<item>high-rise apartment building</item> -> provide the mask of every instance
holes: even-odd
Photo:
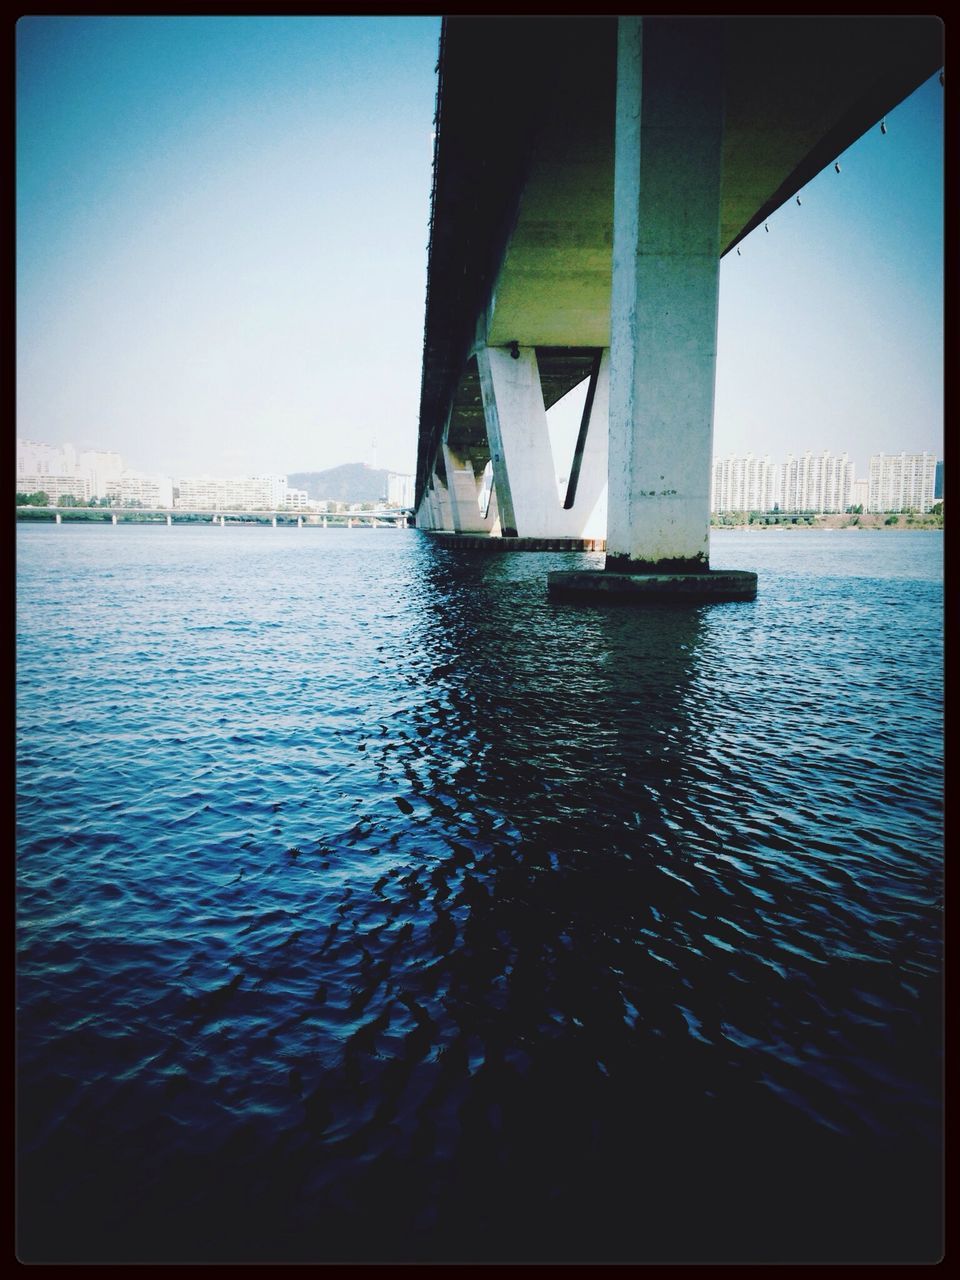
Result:
[[[851,502],[851,494],[854,481],[854,464],[849,461],[846,453],[835,457],[827,450],[817,456],[808,451],[799,459],[790,455],[784,465],[781,509],[788,512],[829,513],[845,512]]]
[[[387,500],[389,505],[404,508],[412,508],[414,504],[414,491],[415,483],[414,476],[409,475],[390,473],[388,479]]]
[[[933,454],[925,452],[918,454],[887,455],[883,452],[870,458],[868,511],[875,512],[913,510],[922,513],[929,512],[934,500],[937,460]]]
[[[851,507],[862,507],[863,511],[867,511],[869,502],[869,477],[855,478],[852,488],[850,502]]]
[[[775,465],[769,457],[758,458],[753,455],[716,460],[713,465],[711,510],[716,513],[749,511],[768,512],[777,509],[792,512],[844,512],[850,504],[854,475],[854,465],[845,454],[834,456],[828,450],[816,456],[809,451],[799,458],[789,457],[785,463]]]
[[[57,505],[61,498],[70,497],[82,503],[88,502],[91,497],[91,488],[89,479],[84,476],[44,473],[18,473],[16,485],[16,493],[45,493],[50,505]]]
[[[717,512],[768,511],[780,503],[781,469],[771,462],[770,457],[756,458],[752,453],[743,457],[732,456],[726,459],[717,459],[713,465],[711,510]]]
[[[188,478],[179,480],[180,506],[185,509],[218,511],[263,510],[274,511],[283,509],[287,504],[287,478],[278,476],[262,476],[235,478]]]
[[[55,490],[57,497],[70,496],[83,500],[108,496],[108,483],[123,474],[123,461],[120,455],[112,451],[90,450],[79,452],[69,443],[58,446],[18,439],[16,461],[17,476],[16,487],[18,492],[45,491],[53,502]],[[35,483],[39,478],[43,483]]]
[[[113,503],[126,507],[153,508],[173,508],[173,484],[170,478],[159,476],[150,476],[125,470],[122,474],[107,481],[107,496]]]
[[[91,497],[98,498],[108,496],[108,484],[122,475],[124,471],[123,459],[118,453],[111,451],[87,450],[79,454],[77,466],[79,471],[89,477],[91,485]]]

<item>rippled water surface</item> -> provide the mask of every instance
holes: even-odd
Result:
[[[785,531],[713,535],[712,565],[759,572],[755,603],[602,608],[547,601],[546,571],[601,562],[597,555],[457,552],[416,531],[62,526],[18,528],[18,846],[19,1256],[26,1260],[934,1260],[941,1252],[942,538],[937,533]]]

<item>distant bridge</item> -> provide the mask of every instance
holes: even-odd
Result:
[[[318,513],[292,511],[288,509],[250,511],[238,509],[228,510],[176,508],[140,508],[23,506],[16,509],[18,514],[26,511],[43,513],[54,516],[56,521],[93,522],[110,519],[115,525],[124,519],[141,521],[145,518],[168,524],[205,521],[219,525],[242,524],[311,526],[324,528],[407,527],[413,523],[413,512],[409,509],[385,508],[366,511]]]
[[[606,537],[606,568],[634,574],[707,571],[719,260],[943,64],[943,28],[935,17],[817,17],[445,18],[441,36],[416,495],[417,526],[454,533],[542,539]],[[545,410],[587,378],[588,393],[566,493],[558,496]],[[489,463],[493,482],[480,487]]]

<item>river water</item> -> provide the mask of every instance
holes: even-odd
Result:
[[[715,532],[712,565],[758,572],[754,603],[600,607],[547,601],[546,571],[600,564],[600,555],[458,552],[417,531],[63,525],[18,527],[18,1256],[24,1261],[698,1261],[931,1261],[941,1255],[942,945],[942,535],[928,532]]]

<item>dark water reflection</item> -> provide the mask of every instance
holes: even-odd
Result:
[[[591,556],[460,555],[416,533],[59,529],[23,530],[19,577],[20,1255],[23,1259],[929,1260],[940,1255],[941,540],[932,534],[756,535],[715,539],[713,562],[761,572],[756,603],[646,609],[550,605],[543,590],[546,569],[590,562]]]

